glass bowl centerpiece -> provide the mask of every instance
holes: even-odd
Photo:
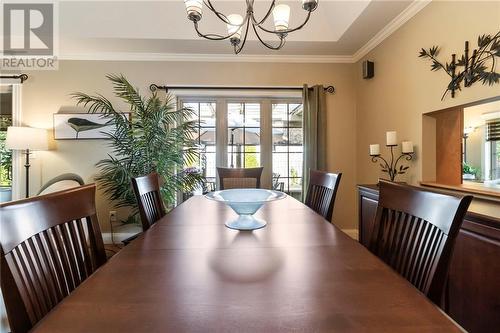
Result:
[[[253,216],[265,203],[285,198],[286,194],[282,192],[272,190],[260,189],[231,189],[219,191],[211,192],[205,195],[206,198],[217,201],[222,202],[230,207],[238,214],[238,218],[234,220],[225,222],[225,225],[229,228],[239,230],[253,230],[262,228],[267,224],[264,220],[256,218]]]

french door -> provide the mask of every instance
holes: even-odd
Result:
[[[303,139],[302,118],[303,113],[301,99],[283,98],[278,99],[268,98],[209,98],[183,97],[178,100],[181,107],[191,108],[194,112],[193,120],[198,123],[197,130],[193,135],[200,149],[200,159],[189,166],[199,168],[208,183],[217,184],[216,166],[241,168],[264,166],[261,183],[264,188],[272,188],[282,190],[297,198],[301,198],[302,184]]]

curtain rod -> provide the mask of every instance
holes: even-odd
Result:
[[[2,75],[1,74],[0,79],[19,79],[20,81],[20,83],[22,83],[28,79],[28,75],[26,74],[21,74],[19,75]]]
[[[153,92],[157,90],[164,90],[167,92],[172,89],[193,90],[282,90],[286,91],[295,90],[303,90],[303,87],[294,86],[288,87],[282,86],[260,87],[249,87],[221,86],[160,86],[155,84],[151,84],[149,88]],[[335,88],[332,86],[324,87],[325,92],[331,93],[335,93]]]

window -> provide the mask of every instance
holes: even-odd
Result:
[[[494,180],[495,179],[500,179],[500,140],[496,140],[498,141],[490,141],[491,149],[491,172],[490,179]]]
[[[294,103],[277,103],[272,105],[272,155],[273,175],[276,183],[283,187],[284,191],[299,198],[302,190],[303,147],[302,108],[302,104]]]
[[[207,182],[211,183],[215,183],[216,177],[216,106],[215,102],[204,102],[202,103],[191,102],[187,103],[184,103],[184,107],[190,108],[194,111],[193,120],[198,123],[197,129],[193,136],[195,139],[199,148],[200,153],[199,160],[188,166],[197,168],[201,171]]]
[[[279,189],[284,191],[297,198],[301,198],[302,186],[302,170],[303,152],[302,107],[301,100],[297,98],[285,98],[281,99],[265,98],[218,98],[180,97],[179,102],[185,107],[193,108],[196,115],[195,120],[199,122],[199,127],[197,132],[193,134],[198,142],[201,152],[200,160],[194,165],[200,169],[208,182],[217,183],[216,166],[237,167],[254,167],[263,166],[264,170],[261,183],[263,187]]]
[[[0,163],[0,202],[4,202],[12,200],[12,151],[6,148],[5,144],[7,127],[12,125],[13,117],[13,109],[12,86],[0,85]]]
[[[486,141],[489,146],[490,153],[489,157],[490,161],[489,180],[496,180],[500,179],[500,118],[495,118],[487,121],[486,124]]]
[[[228,143],[228,164],[230,167],[243,168],[258,167],[260,164],[260,103],[227,103]]]

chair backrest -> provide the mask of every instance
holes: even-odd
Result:
[[[341,179],[342,173],[336,174],[323,172],[315,170],[310,170],[309,183],[305,201],[305,204],[319,214],[323,216],[326,220],[331,221],[336,195]]]
[[[132,184],[137,201],[143,229],[145,231],[150,228],[150,226],[156,222],[166,214],[162,199],[160,192],[160,186],[159,175],[156,173],[152,173],[145,176],[134,178],[132,178]]]
[[[261,188],[261,178],[263,167],[251,168],[229,168],[217,167],[217,171],[219,176],[221,190],[227,189],[242,188]]]
[[[80,187],[22,200],[0,204],[0,231],[1,286],[11,330],[15,332],[25,332],[30,329],[64,298],[68,295],[100,266],[106,262],[106,257],[102,238],[96,214],[95,201],[95,184]]]
[[[380,197],[371,239],[369,249],[431,299],[435,304],[440,304],[441,299],[444,288],[455,239],[473,196],[458,197],[435,193],[413,187],[388,182],[380,181]]]

